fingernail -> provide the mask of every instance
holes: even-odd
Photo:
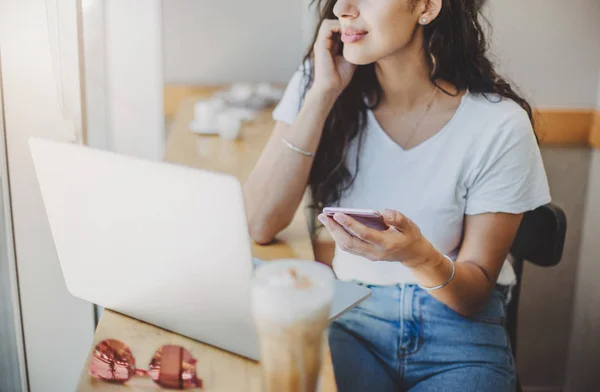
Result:
[[[343,224],[347,222],[347,218],[343,215],[339,214],[335,214],[334,217],[334,218],[338,223]]]
[[[325,218],[321,213],[319,216],[318,214],[318,219],[321,223],[325,223]]]

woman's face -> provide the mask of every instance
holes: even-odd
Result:
[[[342,30],[341,38],[344,43],[343,57],[352,64],[362,65],[372,63],[404,49],[414,38],[419,19],[423,14],[423,10],[420,5],[421,1],[405,0],[338,0],[333,11],[336,16],[340,21]]]

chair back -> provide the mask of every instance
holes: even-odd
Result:
[[[561,260],[564,247],[567,223],[565,214],[561,208],[553,204],[547,204],[525,214],[510,251],[514,259],[513,267],[517,277],[517,283],[512,292],[512,297],[507,309],[506,327],[510,337],[513,354],[516,359],[518,314],[523,267],[525,260],[542,267],[551,267],[557,265]]]

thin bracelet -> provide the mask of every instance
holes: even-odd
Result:
[[[303,150],[294,145],[287,140],[282,136],[281,139],[284,144],[288,147],[294,151],[299,153],[305,156],[309,157],[313,157],[314,155],[314,153]]]
[[[447,281],[443,283],[440,285],[433,287],[425,287],[419,284],[417,284],[419,288],[420,288],[426,291],[433,291],[438,290],[444,287],[450,283],[453,279],[455,275],[455,265],[453,261],[449,256],[445,255],[442,255],[451,263],[452,267],[452,271],[450,276]]]

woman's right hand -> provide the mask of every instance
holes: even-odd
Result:
[[[325,94],[335,94],[336,98],[349,84],[356,69],[356,65],[350,63],[344,59],[344,57],[338,54],[339,49],[342,44],[339,35],[341,32],[341,26],[339,20],[335,19],[327,19],[322,22],[314,47],[314,80],[312,89]]]

